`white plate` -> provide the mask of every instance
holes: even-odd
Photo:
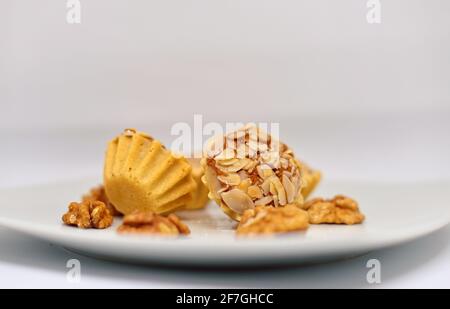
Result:
[[[121,220],[116,219],[113,227],[106,230],[83,230],[66,226],[61,223],[61,216],[65,211],[69,201],[78,200],[80,195],[96,184],[95,179],[21,188],[0,190],[0,225],[10,228],[91,256],[130,262],[175,264],[205,266],[224,266],[228,267],[243,266],[278,265],[289,263],[319,262],[354,256],[370,251],[395,245],[409,241],[437,230],[450,222],[450,206],[446,195],[450,188],[450,182],[441,182],[414,184],[390,184],[363,182],[347,182],[323,183],[316,195],[332,196],[337,193],[344,193],[356,198],[367,218],[363,225],[347,226],[323,225],[313,226],[305,233],[298,233],[269,238],[247,239],[236,239],[233,230],[235,223],[229,220],[212,202],[205,211],[182,212],[180,215],[190,227],[192,232],[190,236],[176,239],[145,236],[125,236],[116,234],[115,230]]]

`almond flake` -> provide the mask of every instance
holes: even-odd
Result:
[[[229,208],[238,213],[241,214],[246,210],[249,209],[254,208],[254,204],[250,197],[245,193],[242,191],[238,189],[233,189],[225,193],[224,191],[221,195],[221,196],[224,202]]]
[[[216,162],[217,161],[222,160],[227,160],[235,158],[235,153],[233,149],[227,147],[219,154],[215,157]]]
[[[265,195],[269,194],[270,190],[270,183],[271,185],[270,179],[265,179],[261,186],[262,190],[263,190]]]
[[[233,173],[237,172],[242,169],[245,165],[247,165],[250,160],[251,159],[240,159],[235,163],[231,165],[227,166],[223,166],[219,165],[216,167],[219,169],[223,172],[228,173]]]
[[[277,193],[279,204],[283,206],[287,204],[286,193],[283,186],[278,177],[273,176],[272,178],[271,176],[271,180],[274,185],[275,189]]]
[[[223,166],[229,166],[234,164],[238,162],[240,160],[236,158],[232,158],[230,159],[218,160],[217,163]]]
[[[267,205],[273,201],[273,200],[272,196],[267,196],[263,197],[259,199],[254,202],[255,206],[263,206]]]
[[[258,186],[254,185],[251,185],[247,190],[248,195],[253,199],[259,199],[263,197],[263,194],[261,190]]]
[[[290,180],[285,174],[283,174],[282,179],[282,183],[286,193],[287,201],[288,203],[292,203],[294,200],[296,192],[296,189],[294,185]]]
[[[249,189],[248,188],[252,185],[252,183],[250,178],[248,178],[246,179],[241,181],[241,182],[238,186],[239,189],[245,192]]]
[[[231,186],[235,186],[240,184],[241,180],[240,176],[238,174],[234,173],[231,173],[225,176],[221,175],[220,175],[217,177],[221,182]]]

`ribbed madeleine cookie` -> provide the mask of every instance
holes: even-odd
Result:
[[[137,210],[145,211],[150,210],[158,214],[169,213],[190,202],[197,185],[191,174],[192,168],[184,157],[175,155],[167,149],[157,140],[144,133],[131,129],[126,129],[122,134],[112,140],[108,145],[104,169],[104,184],[107,197],[116,208],[125,215]]]
[[[304,199],[307,199],[317,186],[321,180],[322,176],[321,172],[313,169],[303,162],[300,162],[302,173],[302,188],[301,193]]]
[[[185,210],[192,210],[201,209],[205,207],[209,201],[208,193],[209,191],[206,185],[202,181],[201,179],[204,174],[203,169],[200,163],[200,159],[193,158],[189,158],[188,161],[192,167],[192,175],[194,179],[197,184],[197,189],[192,193],[193,197],[191,201],[186,204],[182,209]]]

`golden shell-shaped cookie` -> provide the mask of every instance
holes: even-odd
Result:
[[[204,174],[202,168],[200,164],[200,159],[192,158],[188,159],[188,161],[192,167],[192,175],[197,185],[197,189],[193,192],[193,196],[192,200],[185,205],[182,209],[185,210],[192,210],[201,209],[205,207],[209,201],[208,194],[209,191],[206,185],[202,181],[201,179]]]
[[[322,176],[320,171],[312,169],[308,165],[303,162],[300,162],[300,164],[302,172],[302,186],[301,193],[304,199],[307,199],[317,186],[321,180]]]
[[[106,194],[111,202],[122,214],[128,214],[136,210],[150,210],[159,214],[171,212],[190,202],[197,186],[191,174],[192,168],[184,157],[175,155],[164,147],[160,142],[145,134],[132,129],[127,129],[124,133],[112,140],[108,145],[104,169],[104,183]]]

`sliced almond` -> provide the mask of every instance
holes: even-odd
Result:
[[[133,135],[137,133],[136,129],[130,128],[128,128],[124,130],[123,135],[128,137],[132,137]]]
[[[229,208],[238,213],[241,214],[246,210],[249,209],[254,208],[254,204],[250,197],[245,193],[242,191],[238,189],[232,189],[232,190],[225,192],[222,193],[221,196],[224,202]]]
[[[261,190],[258,186],[254,185],[253,185],[249,187],[248,186],[247,192],[249,196],[253,199],[259,199],[263,197],[263,194]]]
[[[257,168],[258,176],[263,179],[265,179],[269,177],[274,175],[274,173],[271,167],[265,164],[261,164],[263,165],[259,165],[255,168]]]
[[[238,188],[244,192],[247,192],[248,188],[252,185],[251,179],[249,178],[246,179],[241,181],[241,182],[238,186]]]
[[[217,167],[222,171],[226,173],[233,173],[237,172],[247,165],[250,159],[245,158],[243,159],[238,159],[238,161],[228,166],[224,166],[218,165]]]
[[[246,134],[245,130],[238,130],[231,132],[227,134],[226,133],[226,137],[227,141],[236,141],[241,142],[245,140],[245,134]]]
[[[247,144],[249,148],[250,149],[255,152],[259,151],[258,150],[258,142],[256,140],[250,139],[247,143]]]
[[[248,173],[244,170],[242,170],[238,172],[239,177],[240,175],[241,181],[249,178],[249,177]]]
[[[214,194],[220,190],[221,188],[222,190],[222,185],[216,176],[217,176],[216,173],[213,168],[209,167],[207,167],[204,175],[202,178],[203,179],[205,184],[209,184],[210,189],[212,193],[213,194]]]
[[[301,185],[300,177],[296,176],[293,176],[291,179],[291,181],[294,185],[296,189],[297,192],[298,190],[299,192]]]
[[[280,162],[281,166],[283,169],[287,169],[289,166],[289,162],[288,160],[284,158],[280,158]]]
[[[268,152],[269,148],[266,143],[260,143],[254,140],[250,140],[248,143],[249,148],[255,152],[265,153]]]
[[[261,141],[259,142],[267,142],[269,136],[267,132],[266,131],[267,127],[261,127],[254,124],[253,125],[248,127],[247,129],[249,133],[249,139]]]
[[[245,168],[242,168],[250,172],[251,173],[254,169],[257,166],[258,162],[257,160],[249,160],[248,164],[243,167]]]
[[[277,151],[275,152],[283,153],[287,148],[287,146],[279,141],[278,139],[272,138],[270,142],[270,149],[272,149],[272,151]]]
[[[276,207],[280,206],[279,205],[279,201],[277,196],[275,195],[273,196],[272,196],[275,208]]]
[[[255,206],[263,206],[267,205],[273,201],[273,200],[272,196],[267,196],[263,197],[259,199],[254,202]]]
[[[217,191],[217,195],[218,193],[219,195],[224,192],[229,190],[230,186],[226,185],[228,186],[223,187]]]
[[[286,149],[284,152],[284,154],[288,155],[292,157],[293,155],[293,150],[291,149]]]
[[[234,164],[238,162],[240,160],[237,158],[230,158],[232,159],[218,160],[217,159],[217,163],[223,166],[229,166]]]
[[[218,154],[215,158],[216,161],[223,160],[227,160],[235,158],[235,153],[234,149],[227,147],[222,152]]]
[[[243,143],[239,145],[237,149],[237,158],[253,158],[255,157],[257,153],[249,147],[248,146],[247,144]]]
[[[273,176],[274,174],[273,170],[269,168],[265,169],[263,169],[263,173],[265,179],[266,178]]]
[[[287,202],[291,204],[294,200],[296,193],[296,189],[294,185],[290,180],[285,174],[283,174],[282,179],[282,183],[286,193]]]
[[[285,175],[289,178],[293,177],[292,176],[292,173],[290,171],[286,170],[285,170],[283,171],[283,175]]]
[[[286,192],[279,178],[275,176],[273,176],[272,178],[271,176],[271,181],[274,186],[277,193],[279,204],[283,206],[287,204]]]
[[[205,150],[204,152],[206,156],[212,158],[216,156],[222,152],[223,150],[224,139],[223,136],[212,136],[206,143],[204,148]]]
[[[279,168],[280,166],[280,156],[278,152],[272,151],[267,151],[269,152],[262,153],[261,156],[262,160],[268,165],[273,168]]]
[[[263,183],[261,185],[262,190],[263,190],[265,195],[269,194],[270,190],[270,183],[271,185],[270,179],[265,179]]]
[[[269,183],[269,192],[273,195],[277,195],[277,191],[276,191],[274,183],[271,180]]]
[[[235,186],[239,185],[241,181],[241,177],[237,174],[235,173],[231,173],[227,175],[219,175],[217,178],[223,183],[231,186]]]

